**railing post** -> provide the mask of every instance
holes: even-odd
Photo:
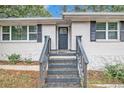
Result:
[[[79,51],[78,49],[79,45],[78,47],[78,41],[77,43],[78,39],[81,41],[81,37],[83,36],[76,36],[76,53],[80,52]]]
[[[49,38],[49,51],[51,51],[51,38]]]
[[[83,71],[84,74],[83,85],[84,88],[87,88],[87,65],[84,61],[85,61],[83,57]]]

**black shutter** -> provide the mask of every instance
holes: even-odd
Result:
[[[120,21],[120,41],[123,42],[124,42],[124,21]]]
[[[90,41],[95,42],[96,40],[96,21],[91,21],[90,24]]]
[[[42,24],[38,24],[37,27],[38,27],[37,32],[37,42],[42,42]]]

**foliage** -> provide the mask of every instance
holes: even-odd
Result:
[[[31,64],[32,63],[32,59],[30,58],[26,59],[28,58],[25,58],[25,63]]]
[[[20,55],[18,54],[10,54],[12,55],[8,56],[8,59],[11,64],[16,64],[19,60],[20,62]]]
[[[78,12],[124,12],[124,6],[122,5],[73,5],[73,10],[71,11]],[[71,6],[64,5],[62,6],[61,6],[63,10],[62,13],[63,11],[66,12],[70,12],[68,8]]]
[[[124,64],[117,64],[115,65],[107,65],[105,68],[105,74],[106,74],[108,78],[117,79],[121,81],[123,84],[124,82]]]
[[[45,9],[43,5],[38,6],[34,5],[0,5],[0,17],[34,17],[39,16],[37,17],[46,16],[48,17],[51,16],[49,12]]]

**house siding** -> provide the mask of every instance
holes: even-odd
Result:
[[[90,22],[73,22],[72,25],[72,49],[74,50],[76,46],[76,35],[82,36],[82,43],[86,52],[86,53],[88,56],[90,62],[89,65],[89,69],[103,69],[106,64],[110,64],[121,63],[123,62],[124,64],[124,42],[116,41],[101,41],[91,42],[90,39]],[[118,61],[115,61],[116,60]]]
[[[89,69],[94,69],[92,70],[99,69],[103,69],[106,63],[107,64],[112,64],[119,63],[123,62],[124,64],[124,42],[116,41],[101,41],[91,42],[90,39],[90,22],[72,22],[71,27],[71,31],[68,33],[71,33],[70,38],[71,38],[70,43],[71,44],[69,49],[74,50],[76,49],[76,36],[82,36],[82,43],[83,45],[90,62],[88,66]],[[24,60],[24,58],[32,58],[33,61],[38,61],[44,44],[44,38],[46,35],[51,37],[51,44],[52,44],[51,48],[53,49],[57,49],[57,44],[56,35],[57,37],[56,25],[54,24],[50,25],[46,24],[42,24],[42,42],[40,43],[27,41],[28,42],[0,42],[0,60],[7,60],[7,55],[11,55],[13,53],[20,54]],[[1,35],[1,30],[0,33]]]
[[[10,41],[6,42],[2,42],[1,40],[0,45],[0,60],[8,60],[7,56],[13,54],[13,53],[20,54],[22,58],[23,59],[28,58],[32,58],[33,61],[38,61],[41,53],[42,51],[42,50],[44,43],[44,38],[47,34],[48,37],[48,34],[51,38],[51,42],[52,44],[51,48],[54,49],[56,48],[55,35],[56,30],[56,26],[54,25],[42,25],[42,43],[37,43],[37,41],[32,41],[34,42],[30,41],[26,41],[22,42],[24,41],[20,42],[21,41],[17,42],[19,41],[12,42]],[[1,35],[1,30],[0,33]]]

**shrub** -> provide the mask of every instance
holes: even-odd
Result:
[[[124,64],[117,64],[115,65],[107,65],[105,68],[105,74],[108,78],[113,79],[117,79],[124,83]]]
[[[11,64],[16,64],[19,60],[20,62],[20,55],[18,54],[10,54],[12,55],[8,56],[8,59]]]
[[[30,58],[26,59],[25,58],[25,63],[31,64],[32,63],[32,59]]]

